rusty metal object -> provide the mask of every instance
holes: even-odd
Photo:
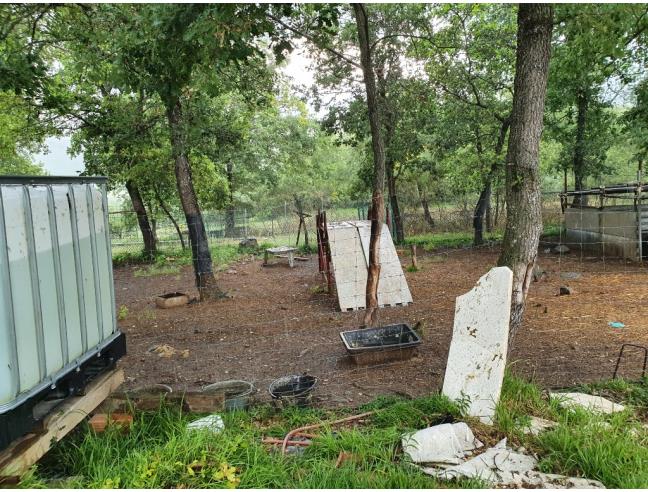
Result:
[[[331,422],[327,422],[316,424],[306,426],[291,430],[285,437],[282,444],[282,454],[286,454],[286,449],[291,438],[308,430],[316,429],[326,425],[332,426],[354,421],[367,417],[376,413],[372,411],[352,416],[341,419]]]
[[[639,349],[643,351],[644,355],[642,371],[641,377],[643,378],[645,377],[648,363],[648,347],[640,345],[629,343],[624,343],[622,345],[617,359],[613,376],[613,379],[616,379],[618,371],[623,354],[626,347],[631,347]]]

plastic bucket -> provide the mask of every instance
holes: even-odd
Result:
[[[208,385],[203,388],[203,392],[208,393],[224,393],[224,407],[226,411],[239,410],[245,410],[248,406],[251,395],[255,392],[255,388],[253,384],[249,382],[241,380],[229,380]]]

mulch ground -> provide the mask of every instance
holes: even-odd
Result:
[[[137,266],[115,268],[116,305],[128,307],[128,314],[119,324],[127,336],[128,354],[121,362],[130,388],[166,384],[177,390],[198,389],[208,383],[240,378],[255,383],[260,400],[269,400],[267,389],[271,381],[283,375],[308,373],[320,379],[314,396],[324,406],[355,405],[369,401],[377,395],[396,394],[419,396],[441,388],[452,330],[455,297],[471,289],[477,280],[497,262],[497,248],[456,250],[419,256],[419,272],[405,272],[415,304],[379,310],[380,324],[425,321],[426,335],[415,359],[376,366],[356,366],[348,359],[338,332],[359,327],[363,312],[338,312],[336,299],[322,292],[323,280],[318,272],[316,256],[292,269],[282,262],[265,268],[259,259],[248,258],[217,274],[220,285],[231,297],[224,300],[194,304],[167,310],[155,308],[155,296],[180,290],[196,297],[191,266],[183,268],[179,275],[135,276]],[[541,250],[539,262],[546,274],[531,285],[524,325],[516,337],[509,360],[515,373],[530,378],[547,387],[560,387],[610,378],[622,343],[648,344],[648,269],[620,260],[586,258],[577,254],[557,255]],[[629,351],[620,368],[622,377],[638,377],[643,356],[637,351]],[[177,351],[168,358],[151,350],[164,343]],[[572,294],[558,297],[559,287],[568,285]],[[623,321],[625,328],[610,328],[609,321]],[[402,254],[402,264],[409,264],[408,254]]]

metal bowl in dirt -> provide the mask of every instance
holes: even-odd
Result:
[[[317,382],[317,378],[309,375],[291,375],[278,378],[269,385],[269,392],[275,403],[279,406],[298,406],[302,407],[310,404],[312,396],[311,393],[315,387]]]
[[[203,388],[203,393],[224,394],[224,408],[229,411],[236,410],[243,410],[247,408],[250,402],[250,398],[256,389],[252,383],[241,380],[229,380],[208,385]]]

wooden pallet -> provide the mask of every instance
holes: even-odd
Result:
[[[54,442],[58,441],[70,432],[124,382],[124,375],[122,369],[116,369],[98,377],[87,386],[85,395],[66,399],[62,404],[54,408],[42,421],[40,430],[29,434],[13,442],[9,447],[0,453],[0,483],[4,481],[12,482],[11,478],[19,477],[23,474],[43,456],[48,452]]]

